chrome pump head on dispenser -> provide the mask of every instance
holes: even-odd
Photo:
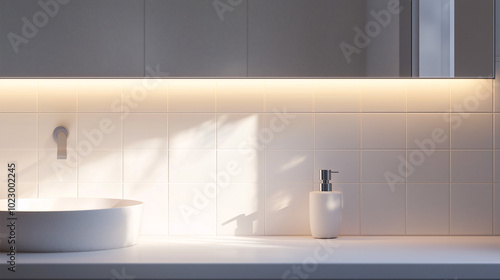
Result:
[[[320,187],[320,191],[332,191],[332,183],[330,183],[332,173],[339,173],[338,171],[324,170],[320,170],[320,181],[321,179]]]

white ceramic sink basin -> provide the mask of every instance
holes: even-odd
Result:
[[[17,199],[15,217],[17,217],[15,231],[15,244],[17,252],[62,252],[99,250],[119,248],[134,245],[138,239],[142,222],[143,202],[131,200],[93,198],[55,198],[53,199]],[[2,229],[0,233],[0,251],[6,251],[13,245],[8,243],[9,235],[6,225],[9,217],[7,199],[0,199],[0,218]]]

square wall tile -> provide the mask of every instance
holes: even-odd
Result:
[[[208,182],[212,183],[216,183],[217,174],[216,167],[216,150],[169,150],[169,183],[204,183]]]
[[[362,119],[361,131],[362,135],[361,146],[365,149],[383,149],[381,148],[389,149],[406,148],[406,122],[404,114],[363,114]]]
[[[123,121],[123,141],[124,149],[168,149],[168,140],[167,117],[166,113],[136,113],[128,115]]]
[[[90,113],[83,113],[78,115],[78,148],[83,153],[88,153],[95,150],[122,150],[122,122],[120,113],[104,113],[100,114]]]
[[[0,112],[37,112],[37,79],[0,79],[0,100],[3,102],[0,102]]]
[[[309,212],[309,194],[312,190],[311,183],[269,183],[266,185],[265,230],[266,235],[310,235]]]
[[[137,200],[144,203],[144,208],[142,229],[141,233],[144,235],[168,235],[168,184],[162,184],[148,183],[144,184],[140,183],[132,183],[130,184],[124,184],[124,198],[127,199]]]
[[[216,185],[212,183],[210,184],[169,184],[169,203],[169,235],[216,235]]]
[[[40,79],[38,82],[38,112],[77,112],[78,87],[78,80],[74,79]]]
[[[494,135],[495,139],[494,146],[495,149],[500,149],[500,114],[494,114]],[[500,89],[499,87],[499,91],[500,93]],[[500,100],[500,97],[499,98]]]
[[[110,198],[119,199],[123,198],[123,189],[121,183],[78,183],[78,197],[104,198]]]
[[[252,112],[264,112],[264,86],[265,80],[257,79],[217,79],[217,112],[233,112],[237,113]]]
[[[168,119],[168,143],[170,149],[215,149],[216,145],[216,114],[188,113],[177,113],[175,114],[169,114]]]
[[[462,183],[470,183],[474,182],[481,183],[489,183],[493,181],[493,151],[451,151],[451,182]]]
[[[313,182],[314,151],[266,151],[266,182]]]
[[[325,113],[332,112],[360,112],[360,107],[361,105],[359,80],[355,79],[319,79],[314,81],[315,105],[315,112],[321,112]]]
[[[167,104],[168,80],[164,79],[151,78],[147,79],[123,79],[123,112],[126,114],[130,112],[167,112]]]
[[[426,153],[425,151],[419,150],[407,150],[407,181],[410,182],[448,183],[450,179],[450,151],[435,151]]]
[[[57,150],[50,150],[39,150],[38,165],[38,182],[43,183],[55,182],[64,183],[77,183],[77,169],[78,157],[74,149],[68,150],[67,159],[63,160],[61,159],[57,159]]]
[[[78,81],[79,85],[78,98],[78,112],[122,112],[122,94],[123,88],[122,79],[82,79]]]
[[[360,149],[360,114],[315,114],[315,149]]]
[[[361,221],[361,235],[405,235],[406,191],[404,184],[396,184],[392,189],[386,184],[362,184]]]
[[[124,183],[168,183],[168,150],[125,150],[123,162],[124,167]]]
[[[450,81],[447,79],[406,79],[407,89],[407,112],[450,112]]]
[[[274,114],[266,114],[266,132],[262,134],[264,135],[268,134],[266,141],[266,150],[309,150],[313,149],[313,138],[314,134],[313,125],[313,114],[285,114],[289,116],[284,116],[289,120],[286,124],[281,117]]]
[[[37,184],[35,183],[31,183],[21,184],[16,182],[16,188],[15,193],[17,198],[36,198],[38,197]],[[7,199],[9,194],[8,189],[8,185],[7,183],[4,183],[0,184],[0,199]]]
[[[38,198],[38,185],[35,183],[19,183],[21,184],[17,184],[16,195],[19,198]],[[3,194],[3,198],[1,195],[0,197],[3,199],[7,198],[7,193],[8,193],[7,189],[7,185],[3,185],[5,186],[5,190],[2,188],[0,188]]]
[[[406,106],[406,87],[405,80],[401,79],[368,79],[364,80],[360,80],[361,89],[362,109],[363,112],[405,112]]]
[[[494,151],[494,168],[495,166],[494,173],[494,182],[500,182],[500,151]]]
[[[340,183],[338,184],[334,184],[333,188],[334,190],[342,192],[343,203],[342,216],[342,220],[339,235],[360,235],[360,221],[361,217],[360,210],[361,210],[360,203],[360,191],[361,189],[360,184],[350,184]]]
[[[362,182],[371,183],[385,182],[388,183],[404,183],[406,180],[406,155],[405,151],[362,151],[361,155],[362,157],[361,161],[362,169],[361,178]]]
[[[496,56],[495,63],[495,74],[496,76],[494,81],[493,82],[494,105],[494,112],[500,112],[500,57],[498,57],[499,54],[500,55],[497,51],[497,58]],[[498,11],[500,4],[499,6],[498,0],[496,4],[496,8]],[[499,32],[500,28],[496,28],[496,31]],[[497,48],[500,47],[500,44],[497,44]],[[498,40],[499,36],[496,36],[497,40]]]
[[[451,89],[451,112],[492,112],[493,98],[492,99],[493,81],[486,79],[450,79]]]
[[[500,151],[493,151],[494,155],[494,161],[495,159],[494,167],[495,167],[493,175],[493,182],[497,182],[496,183],[500,182]]]
[[[38,113],[38,148],[42,150],[50,149],[54,150],[57,149],[57,144],[53,137],[53,133],[55,128],[59,126],[65,127],[68,131],[67,144],[67,148],[75,150],[77,149],[76,143],[78,131],[77,126],[77,113]]]
[[[168,112],[215,112],[216,98],[216,80],[212,79],[172,79],[168,81]]]
[[[256,113],[248,114],[242,114],[226,113],[226,114],[217,114],[217,149],[233,149],[256,150],[264,150],[266,144],[269,139],[265,129],[265,115]]]
[[[411,235],[449,235],[450,205],[450,184],[408,184],[407,189],[407,219],[406,234]]]
[[[0,149],[9,150],[36,150],[37,146],[37,118],[36,114],[22,113],[0,113],[0,134]]]
[[[449,149],[450,145],[450,131],[449,114],[407,114],[407,148],[412,149],[428,150],[439,149]]]
[[[231,183],[222,187],[218,185],[217,202],[217,235],[265,235],[265,187],[264,183],[236,184]]]
[[[40,183],[38,186],[39,198],[49,198],[68,197],[77,198],[77,183],[67,183],[51,182],[49,183]]]
[[[492,235],[492,215],[493,211],[492,198],[493,194],[492,189],[492,184],[451,184],[451,235]]]
[[[315,151],[315,166],[314,171],[318,173],[314,174],[315,178],[315,182],[319,180],[319,171],[323,169],[339,171],[339,174],[332,174],[332,182],[360,182],[360,157],[361,155],[359,151]]]
[[[16,179],[16,183],[21,184],[37,184],[38,180],[37,176],[39,163],[38,165],[37,150],[0,150],[0,164],[5,168],[0,174],[0,186],[7,186],[8,179],[7,170],[6,171],[7,164],[14,163],[15,165]],[[5,190],[5,194],[7,193]],[[54,156],[55,159],[55,153]]]
[[[122,151],[93,151],[92,153],[80,156],[80,162],[78,166],[78,183],[122,183]]]
[[[269,79],[264,81],[265,86],[264,91],[265,91],[266,109],[267,112],[313,112],[313,100],[314,80],[306,79]]]
[[[480,148],[489,149],[493,148],[493,135],[492,114],[451,114],[451,149],[478,149]]]
[[[217,150],[217,163],[218,185],[223,187],[226,185],[237,183],[245,183],[264,182],[265,151],[245,150]]]
[[[494,187],[494,234],[496,235],[500,235],[500,184],[495,184]]]

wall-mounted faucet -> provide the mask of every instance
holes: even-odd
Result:
[[[55,141],[57,144],[57,159],[66,159],[67,157],[67,143],[68,131],[65,127],[61,126],[59,126],[54,129],[53,133],[53,137]]]

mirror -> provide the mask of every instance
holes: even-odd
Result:
[[[412,76],[424,78],[494,78],[494,0],[412,0]]]

